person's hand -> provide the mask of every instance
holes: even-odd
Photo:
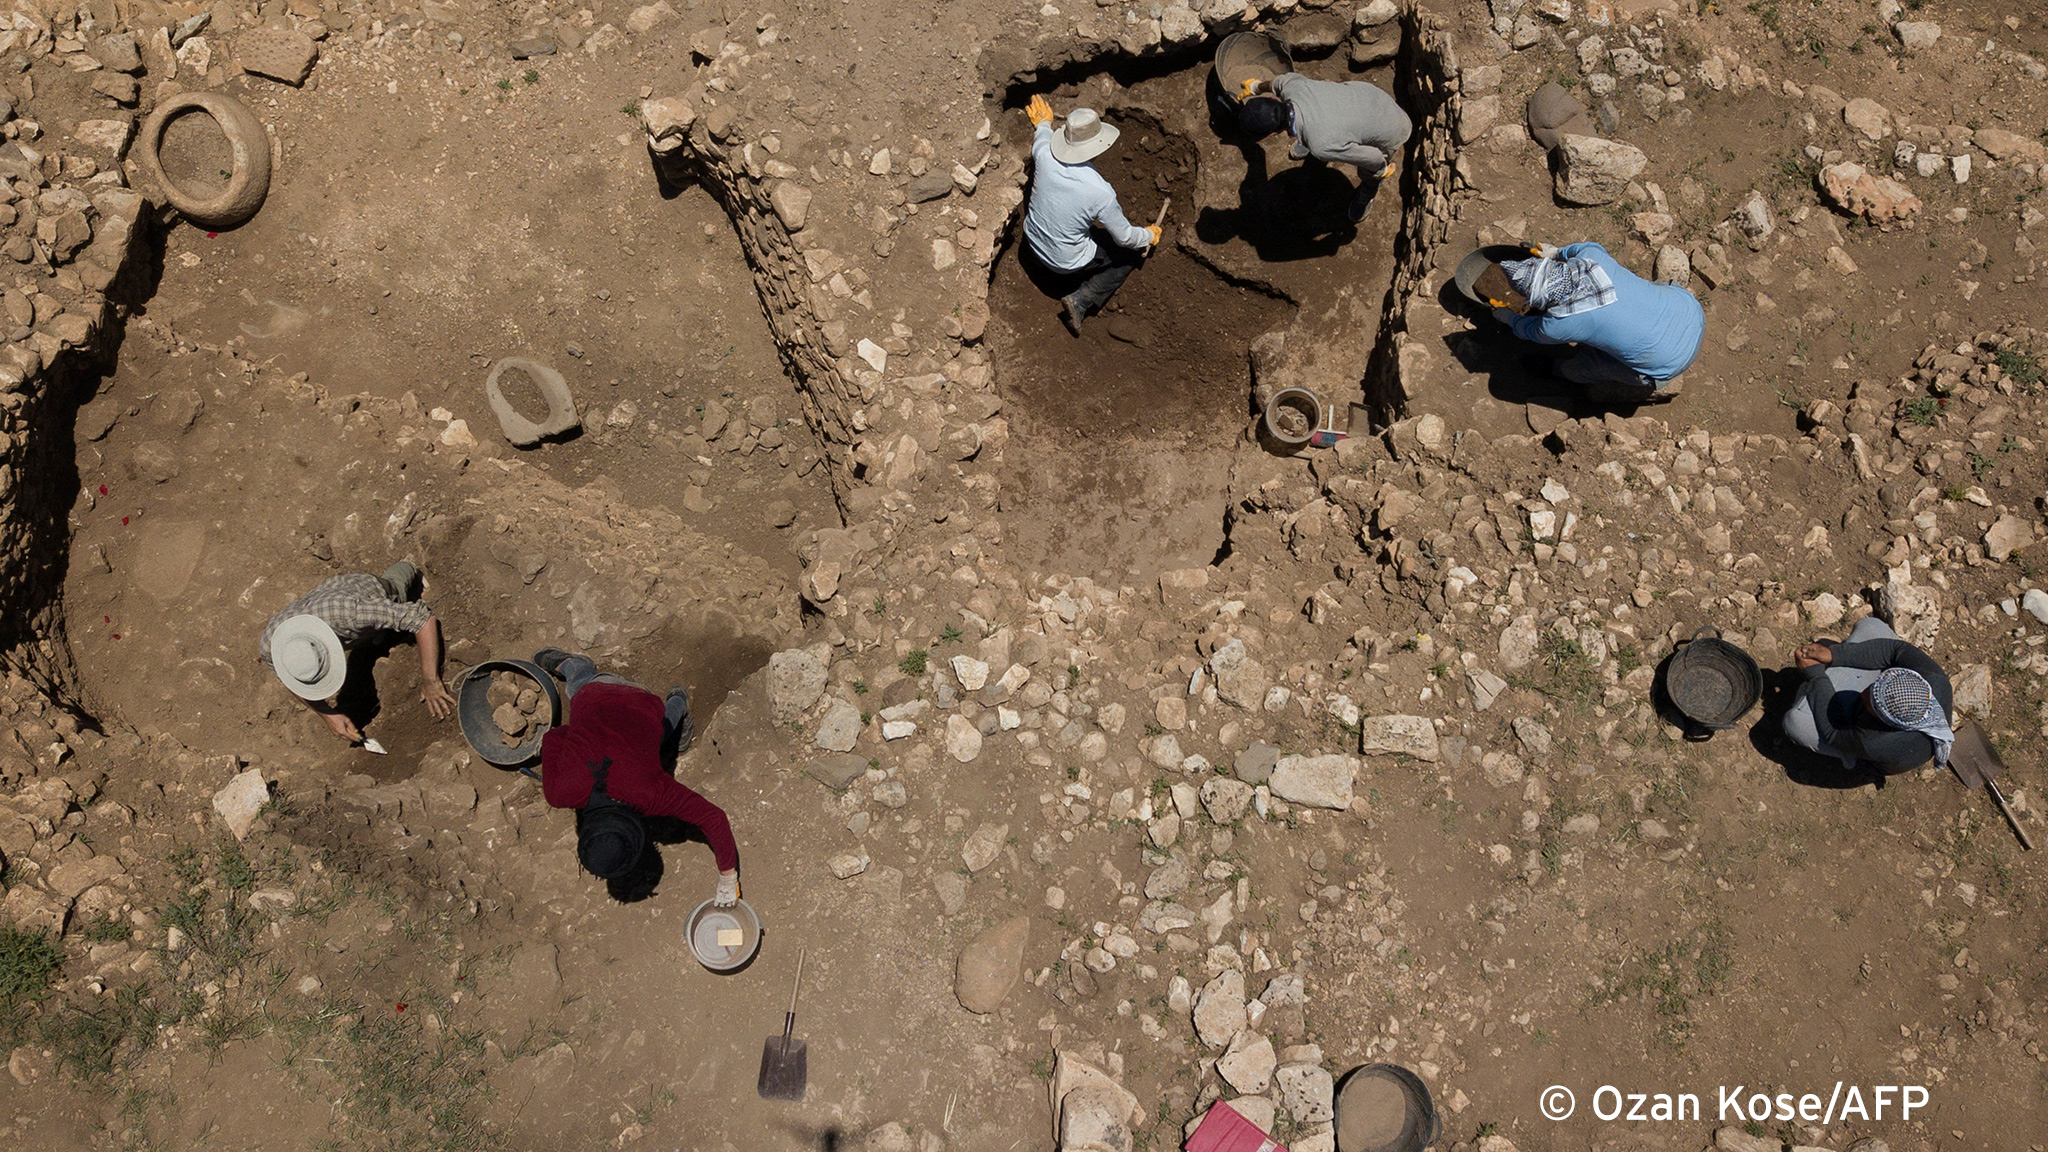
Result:
[[[712,903],[717,907],[730,907],[736,904],[739,898],[739,885],[737,869],[720,873]]]
[[[1242,83],[1240,91],[1240,101],[1248,100],[1261,92],[1262,83],[1256,78],[1246,78]]]
[[[323,718],[330,729],[338,736],[351,744],[360,743],[363,738],[360,731],[353,721],[340,712],[323,713]]]
[[[1504,325],[1512,327],[1514,321],[1518,318],[1518,314],[1497,302],[1489,301],[1493,306],[1493,315],[1496,320]]]
[[[1034,95],[1027,104],[1025,111],[1032,124],[1036,126],[1050,123],[1054,117],[1053,111],[1050,105],[1042,95]]]
[[[1389,157],[1385,166],[1375,178],[1381,181],[1391,180],[1396,172],[1398,165],[1398,157]]]
[[[1144,227],[1150,236],[1150,241],[1151,245],[1156,247],[1161,243],[1163,236],[1163,231],[1161,226],[1157,225],[1149,225]]]
[[[1795,651],[1796,666],[1802,669],[1819,665],[1832,664],[1832,650],[1826,645],[1818,643],[1808,643]]]
[[[430,680],[422,685],[421,698],[432,716],[438,720],[446,719],[454,712],[457,702],[440,680]]]

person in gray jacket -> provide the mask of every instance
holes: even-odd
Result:
[[[1858,622],[1844,641],[1807,643],[1794,654],[1802,680],[1796,700],[1782,721],[1786,736],[1804,748],[1837,756],[1847,768],[1892,775],[1929,762],[1945,766],[1954,740],[1952,682],[1936,662],[1873,615]]]
[[[1291,137],[1290,155],[1294,158],[1355,165],[1361,180],[1348,208],[1350,221],[1361,221],[1380,185],[1393,171],[1398,153],[1413,131],[1412,121],[1389,94],[1371,83],[1318,81],[1296,73],[1283,73],[1269,82],[1247,82],[1239,115],[1240,130],[1255,141],[1285,130]]]

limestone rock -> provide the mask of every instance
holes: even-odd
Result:
[[[1297,1122],[1307,1124],[1326,1123],[1334,1118],[1333,1102],[1334,1088],[1331,1074],[1316,1063],[1293,1063],[1277,1069],[1276,1079],[1282,1103]]]
[[[236,775],[213,795],[212,804],[238,842],[246,837],[258,814],[270,798],[268,787],[259,769],[251,768]]]
[[[1236,756],[1233,766],[1233,775],[1246,783],[1254,785],[1265,783],[1270,776],[1271,770],[1281,753],[1280,748],[1261,742],[1256,741]]]
[[[1133,1143],[1132,1126],[1144,1120],[1138,1099],[1101,1068],[1070,1051],[1057,1050],[1050,1090],[1057,1111],[1059,1147],[1064,1152],[1131,1152]]]
[[[295,30],[276,28],[259,28],[239,36],[235,43],[237,61],[245,71],[272,79],[295,87],[303,84],[318,57],[318,45],[308,36]]]
[[[1901,638],[1919,647],[1928,648],[1939,630],[1940,622],[1939,597],[1933,589],[1911,583],[1912,570],[1909,561],[1889,570],[1886,583],[1878,589],[1873,604],[1876,614],[1888,623]]]
[[[1872,142],[1881,140],[1891,132],[1889,111],[1881,104],[1866,98],[1848,100],[1842,111],[1842,118],[1847,125]]]
[[[1824,167],[1816,176],[1820,189],[1829,203],[1852,215],[1861,215],[1872,222],[1881,224],[1909,218],[1921,208],[1922,202],[1903,185],[1889,177],[1875,176],[1853,161]]]
[[[1353,780],[1358,764],[1357,758],[1341,754],[1316,756],[1285,756],[1277,761],[1269,782],[1273,794],[1291,802],[1338,810],[1348,808],[1352,799]]]
[[[816,654],[804,649],[790,649],[771,655],[768,665],[768,691],[771,715],[776,724],[787,724],[796,721],[821,698],[828,680],[828,667]]]
[[[2048,593],[2037,587],[2026,591],[2021,600],[2021,607],[2042,624],[2048,624]]]
[[[1216,1065],[1218,1074],[1237,1091],[1247,1094],[1263,1094],[1271,1084],[1277,1061],[1276,1053],[1269,1038],[1247,1029],[1238,1033]]]
[[[1251,785],[1239,780],[1223,777],[1212,777],[1201,786],[1200,793],[1201,803],[1213,821],[1220,825],[1229,825],[1243,818],[1245,812],[1253,797],[1254,790]]]
[[[1243,640],[1234,638],[1213,651],[1210,660],[1211,670],[1215,677],[1218,695],[1226,701],[1241,708],[1256,709],[1262,707],[1271,682],[1271,675],[1260,662],[1248,655]]]
[[[1991,668],[1985,664],[1968,664],[1962,666],[1952,681],[1953,705],[1957,713],[1975,716],[1981,720],[1989,720],[1991,711],[1992,681]]]
[[[1924,50],[1933,46],[1939,39],[1942,33],[1941,26],[1937,23],[1925,21],[1903,21],[1893,25],[1893,31],[1903,47],[1910,51]]]
[[[1000,854],[1009,831],[1009,825],[981,824],[964,842],[961,851],[962,860],[971,873],[978,873],[990,866]]]
[[[1653,275],[1656,281],[1684,286],[1690,285],[1692,277],[1691,260],[1683,250],[1671,245],[1663,245],[1656,255]]]
[[[842,754],[821,757],[806,764],[805,773],[835,790],[842,791],[867,770],[868,761],[861,756],[850,754]]]
[[[2032,521],[2008,514],[1999,516],[1983,537],[1987,556],[1994,561],[2005,561],[2014,552],[2032,543],[2035,534]]]
[[[979,935],[961,952],[956,966],[955,993],[962,1006],[977,1014],[984,1015],[994,1012],[1020,979],[1023,954],[1029,938],[1030,921],[1028,917],[1018,916]]]
[[[792,232],[801,231],[807,220],[808,210],[813,198],[813,193],[803,186],[790,181],[780,181],[770,193],[771,206],[786,229]]]
[[[1994,127],[1976,129],[1970,141],[1988,156],[1998,160],[2012,160],[2037,164],[2048,161],[2048,147],[2038,141],[2008,130]]]
[[[836,879],[843,880],[850,879],[864,872],[872,861],[865,852],[843,852],[835,855],[828,860],[828,867]]]
[[[948,716],[945,733],[946,752],[956,761],[963,764],[973,762],[981,752],[983,740],[982,734],[974,724],[958,714]]]
[[[133,138],[135,127],[133,121],[122,116],[108,119],[91,119],[80,121],[73,133],[73,138],[86,147],[103,150],[117,160],[125,156],[126,150]]]
[[[937,873],[932,880],[933,888],[940,901],[942,913],[948,916],[957,915],[964,907],[969,885],[968,879],[953,871]]]
[[[1243,974],[1235,968],[1226,968],[1206,983],[1194,999],[1193,1022],[1198,1038],[1210,1048],[1221,1048],[1229,1044],[1247,1025],[1246,996]]]
[[[863,725],[859,708],[842,698],[835,698],[829,703],[813,739],[814,744],[825,751],[850,752],[857,742]]]
[[[1528,666],[1536,660],[1539,638],[1533,614],[1516,618],[1502,633],[1497,644],[1502,666],[1509,671],[1515,671]]]
[[[45,879],[46,886],[60,897],[67,899],[75,899],[87,890],[124,874],[125,870],[117,858],[109,854],[54,865],[50,867]]]
[[[1361,724],[1361,749],[1364,753],[1406,755],[1425,762],[1436,762],[1440,754],[1436,731],[1431,720],[1426,717],[1407,715],[1368,716]]]
[[[986,685],[991,668],[987,662],[964,655],[956,655],[950,661],[952,669],[962,689],[969,692],[979,691]]]
[[[1178,895],[1188,887],[1195,877],[1194,871],[1183,858],[1176,856],[1149,874],[1142,891],[1148,900],[1164,900]]]
[[[1590,206],[1610,203],[1624,196],[1628,184],[1647,167],[1647,157],[1640,149],[1628,144],[1589,136],[1568,134],[1562,137],[1556,150],[1555,192],[1559,198],[1571,204]]]

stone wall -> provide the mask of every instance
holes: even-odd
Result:
[[[0,148],[0,181],[12,195],[16,223],[29,226],[9,241],[9,262],[47,278],[32,294],[17,287],[0,293],[11,337],[0,348],[0,663],[56,700],[77,704],[76,684],[63,626],[62,593],[69,559],[70,513],[80,491],[73,442],[73,416],[112,364],[125,308],[115,301],[145,293],[135,283],[154,274],[154,261],[140,259],[136,237],[152,227],[143,196],[117,185],[75,187],[62,179],[66,161],[53,152],[30,167],[9,164],[18,145]]]
[[[1394,243],[1395,266],[1380,325],[1380,335],[1363,382],[1365,401],[1377,425],[1387,425],[1405,414],[1408,395],[1401,382],[1401,359],[1410,341],[1407,331],[1407,305],[1416,292],[1424,291],[1437,251],[1455,215],[1452,199],[1466,186],[1456,169],[1455,127],[1462,107],[1457,56],[1443,17],[1412,7],[1402,13],[1403,36],[1396,77],[1399,100],[1415,122],[1416,134],[1400,178],[1403,221]]]

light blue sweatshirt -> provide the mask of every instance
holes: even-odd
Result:
[[[1111,241],[1123,247],[1144,253],[1152,245],[1149,230],[1132,225],[1123,214],[1113,187],[1091,164],[1065,165],[1050,152],[1054,128],[1048,123],[1037,126],[1034,133],[1032,188],[1024,223],[1025,236],[1035,254],[1048,266],[1063,271],[1079,270],[1094,259],[1098,250],[1091,228],[1098,223]]]
[[[1698,300],[1683,287],[1646,281],[1625,268],[1597,243],[1581,242],[1559,250],[1565,258],[1590,258],[1606,271],[1616,290],[1616,303],[1564,318],[1503,313],[1517,338],[1539,343],[1552,344],[1579,343],[1606,352],[1641,374],[1660,381],[1675,377],[1689,367],[1699,352],[1704,331],[1704,312]]]

